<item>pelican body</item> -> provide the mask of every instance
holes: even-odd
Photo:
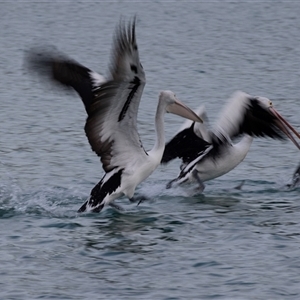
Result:
[[[164,123],[164,114],[168,112],[182,116],[196,122],[202,122],[201,118],[185,105],[177,99],[176,95],[171,91],[162,91],[159,95],[158,104],[155,119],[155,127],[157,136],[155,144],[152,150],[148,152],[143,148],[137,129],[137,115],[140,101],[146,81],[144,70],[140,62],[135,30],[135,19],[127,25],[121,22],[116,31],[111,55],[110,74],[108,79],[58,52],[44,51],[40,49],[34,49],[30,51],[28,58],[29,65],[34,71],[64,85],[74,88],[80,96],[84,104],[88,116],[85,125],[85,132],[92,149],[100,158],[105,174],[98,184],[93,188],[87,201],[80,207],[79,212],[91,211],[99,213],[106,204],[118,208],[112,201],[124,195],[133,201],[135,190],[138,184],[145,180],[157,167],[160,163],[165,148]]]
[[[207,116],[203,108],[198,108],[198,115],[206,120],[203,124],[199,124],[188,122],[182,127],[180,131],[171,141],[167,143],[161,163],[166,163],[177,157],[182,159],[181,171],[177,178],[169,182],[167,186],[169,189],[175,182],[179,184],[188,181],[197,181],[202,192],[204,188],[203,182],[219,177],[229,172],[242,162],[248,153],[254,137],[270,137],[274,139],[283,139],[285,134],[300,150],[300,146],[291,133],[290,130],[300,139],[299,133],[273,108],[273,104],[268,98],[262,97],[255,97],[242,92],[236,92],[225,107],[216,125],[212,131],[208,130],[206,126],[207,121]],[[234,145],[231,140],[239,136],[242,136],[241,140]]]

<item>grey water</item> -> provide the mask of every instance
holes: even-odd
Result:
[[[76,214],[77,210],[86,199],[90,191],[103,175],[99,159],[91,150],[84,133],[85,113],[82,103],[76,94],[56,87],[31,74],[24,64],[24,56],[30,47],[39,44],[52,45],[88,67],[103,74],[107,74],[113,33],[121,16],[126,20],[137,14],[137,37],[141,60],[146,73],[147,81],[140,107],[138,124],[141,137],[146,149],[150,149],[154,142],[154,117],[159,91],[169,89],[193,109],[204,103],[212,126],[225,102],[235,90],[271,98],[275,108],[300,131],[300,92],[300,3],[296,1],[232,2],[224,1],[104,1],[98,2],[60,1],[1,1],[0,6],[0,291],[0,299],[267,299],[300,299],[300,189],[285,188],[300,160],[298,149],[290,142],[256,139],[243,163],[223,177],[207,182],[204,194],[197,193],[193,184],[165,190],[166,183],[178,174],[180,161],[159,167],[136,191],[150,199],[137,207],[124,198],[116,201],[127,210],[121,213],[109,207],[99,214]],[[184,121],[178,117],[166,115],[166,135],[169,140]],[[244,181],[241,191],[233,188]]]

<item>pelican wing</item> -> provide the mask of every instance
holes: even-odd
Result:
[[[126,166],[140,160],[144,160],[147,155],[141,143],[137,130],[137,115],[140,101],[145,83],[145,75],[139,59],[139,55],[135,35],[135,20],[126,27],[122,22],[117,30],[115,37],[110,71],[112,79],[107,82],[94,91],[94,98],[87,111],[88,115],[85,127],[86,134],[93,150],[101,159],[105,171],[107,172],[116,167]]]
[[[186,120],[182,125],[176,135],[166,144],[164,152],[161,163],[167,163],[172,160],[176,158],[181,158],[183,163],[189,163],[204,152],[206,148],[210,145],[209,143],[211,140],[210,133],[207,129],[208,122],[208,118],[205,110],[205,106],[200,106],[194,111],[204,122],[202,123],[198,122],[196,123],[190,120]]]
[[[203,153],[210,145],[210,144],[203,139],[197,136],[194,129],[195,125],[195,121],[190,127],[184,129],[178,133],[166,144],[164,152],[161,163],[166,163],[176,158],[182,159],[183,163],[188,163],[192,161],[197,157]]]
[[[207,114],[204,105],[202,105],[193,111],[203,120],[203,123],[199,122],[195,123],[193,128],[195,133],[199,138],[203,139],[208,142],[212,141],[211,140],[210,131],[208,130],[209,126],[209,122]],[[194,122],[190,120],[186,120],[182,125],[177,133],[178,133],[190,127]]]
[[[283,139],[283,136],[276,125],[276,118],[264,107],[262,107],[260,102],[257,97],[255,97],[239,91],[234,94],[225,107],[215,127],[214,132],[219,138],[226,137],[234,138],[242,134],[247,134],[252,136],[263,137],[268,136],[272,138],[276,138]]]
[[[31,49],[26,56],[26,61],[27,67],[40,75],[63,85],[74,88],[81,98],[87,110],[93,99],[93,90],[103,84],[106,80],[103,76],[82,65],[61,52],[60,52],[50,45],[45,47],[36,47]]]

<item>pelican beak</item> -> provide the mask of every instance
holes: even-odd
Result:
[[[298,142],[295,139],[292,134],[293,132],[300,140],[300,135],[281,115],[272,107],[269,108],[269,109],[276,118],[277,119],[276,126],[292,141],[300,151],[300,146]],[[292,133],[289,131],[290,129],[292,132]]]
[[[203,120],[192,110],[184,104],[178,100],[174,100],[176,101],[172,104],[169,104],[166,109],[167,111],[167,112],[175,114],[193,121],[203,123]]]

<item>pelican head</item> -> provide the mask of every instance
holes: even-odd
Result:
[[[263,97],[256,97],[256,101],[257,100],[260,102],[261,106],[267,110],[273,118],[274,120],[274,125],[286,135],[296,146],[300,151],[300,146],[299,144],[292,135],[290,131],[291,130],[300,140],[300,135],[292,125],[287,122],[275,109],[271,100],[267,98]]]
[[[191,120],[196,122],[200,122],[203,123],[203,120],[193,111],[183,103],[179,101],[175,94],[171,91],[165,90],[167,91],[161,91],[159,97],[159,102],[165,104],[165,108],[166,112],[175,114],[180,116]]]
[[[273,104],[271,100],[265,97],[257,96],[259,97],[255,97],[257,101],[258,100],[260,102],[262,106],[268,108],[272,108],[273,106]]]

